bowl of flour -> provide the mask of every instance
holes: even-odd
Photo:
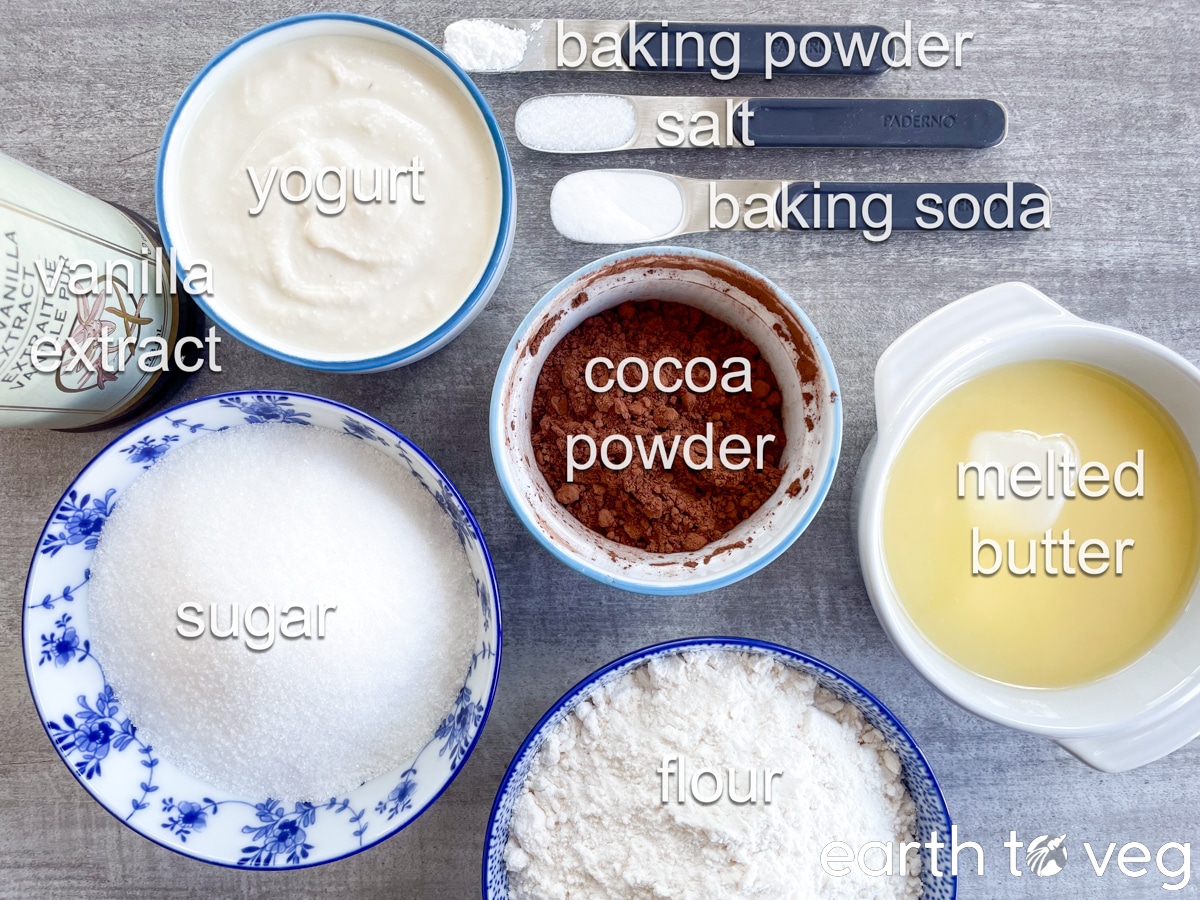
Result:
[[[588,676],[555,704],[521,745],[505,775],[489,820],[483,859],[483,896],[488,900],[650,900],[660,897],[792,900],[855,898],[949,900],[957,895],[947,848],[935,846],[936,866],[930,865],[930,833],[948,843],[952,822],[931,768],[907,731],[885,706],[852,679],[816,659],[785,647],[746,639],[715,637],[674,641],[637,650]]]
[[[499,675],[501,635],[499,596],[484,536],[456,487],[417,446],[382,422],[332,400],[284,392],[246,391],[204,397],[164,411],[120,436],[89,463],[56,504],[36,548],[26,588],[23,621],[25,664],[35,704],[50,741],[69,770],[103,808],[154,843],[204,862],[254,870],[290,869],[321,864],[355,854],[391,836],[423,813],[459,774],[486,723]]]

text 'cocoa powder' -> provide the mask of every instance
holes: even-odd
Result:
[[[649,300],[628,302],[587,319],[565,336],[548,356],[537,380],[532,407],[532,442],[538,466],[557,498],[580,522],[609,539],[656,553],[695,551],[721,537],[752,514],[775,492],[783,476],[779,464],[786,446],[777,380],[756,345],[731,326],[685,303]],[[635,388],[646,379],[642,390],[625,390],[616,381],[616,368],[629,357],[646,363],[625,369],[625,386]],[[609,457],[621,469],[606,465],[604,452],[587,459],[612,435],[625,436],[609,442]],[[684,369],[691,359],[713,363],[695,366],[690,384],[684,380]],[[642,377],[664,359],[676,360],[658,367],[659,379]],[[588,366],[593,360],[592,384],[610,389],[595,391],[587,382]],[[671,467],[664,466],[664,453],[675,447]],[[573,466],[568,466],[568,439],[572,441]],[[702,463],[707,452],[709,466],[694,467],[686,462]]]

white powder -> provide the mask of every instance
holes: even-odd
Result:
[[[616,900],[760,898],[778,900],[917,898],[921,890],[918,876],[873,878],[856,870],[838,879],[824,874],[819,863],[821,849],[833,840],[845,841],[856,849],[869,840],[911,840],[915,830],[915,807],[900,778],[900,761],[879,732],[865,723],[857,709],[818,687],[809,676],[764,656],[730,651],[699,651],[656,659],[592,694],[545,739],[514,808],[505,855],[513,900]],[[726,796],[707,806],[689,798],[679,805],[671,782],[669,803],[662,804],[660,769],[664,756],[685,755],[689,773],[702,766],[737,769],[739,794],[748,787],[748,768],[782,768],[771,803],[732,804]]]
[[[636,118],[633,105],[622,96],[597,94],[566,94],[537,97],[523,103],[518,109],[515,121],[517,135],[522,144],[533,149],[551,152],[576,152],[613,150],[621,147],[633,139],[636,129]]]
[[[658,240],[670,236],[682,223],[684,212],[684,197],[672,178],[647,170],[588,170],[567,175],[555,185],[551,198],[551,216],[556,229],[568,239],[586,243],[634,243]]]
[[[446,53],[468,72],[491,72],[508,70],[517,67],[523,60],[529,36],[527,32],[485,19],[470,19],[453,22],[444,31],[444,48]]]
[[[321,801],[412,760],[451,711],[467,672],[481,616],[469,564],[446,515],[406,469],[366,442],[316,427],[271,424],[236,427],[174,448],[121,495],[94,554],[89,595],[93,651],[140,736],[167,760],[212,785],[253,797]],[[240,638],[181,637],[176,609],[185,601],[220,604],[219,627],[230,626],[229,603],[238,603],[242,618],[248,605],[261,600],[274,605],[336,603],[326,618],[326,637],[287,639],[278,634],[271,649],[255,652]],[[259,611],[253,624],[261,629],[267,613]]]

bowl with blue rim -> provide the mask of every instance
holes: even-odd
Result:
[[[656,246],[626,249],[588,263],[556,284],[534,305],[515,332],[497,370],[490,407],[489,436],[493,462],[499,482],[517,518],[547,551],[571,568],[599,582],[633,592],[659,596],[689,595],[722,588],[751,576],[785,554],[814,521],[832,486],[840,456],[843,408],[833,359],[811,319],[783,288],[745,264],[719,254],[688,247]],[[694,550],[659,554],[613,540],[584,524],[560,501],[537,460],[533,404],[544,366],[561,341],[583,322],[621,304],[650,300],[668,301],[692,307],[727,324],[754,343],[777,379],[785,449],[779,463],[782,476],[772,495],[751,514],[719,538]]]
[[[39,538],[30,567],[23,604],[24,662],[37,713],[56,752],[82,787],[115,818],[158,845],[205,862],[245,869],[289,869],[323,864],[361,852],[400,831],[432,805],[456,777],[476,745],[490,711],[499,676],[502,637],[499,593],[488,549],[475,518],[454,485],[415,444],[379,420],[335,401],[297,393],[242,391],[204,397],[170,408],[124,432],[91,460],[56,503]],[[93,643],[87,601],[91,561],[106,522],[126,489],[149,467],[179,447],[217,430],[283,422],[292,427],[325,428],[372,444],[423,485],[451,521],[471,568],[481,612],[474,650],[455,702],[416,758],[345,793],[318,801],[283,802],[266,796],[239,796],[190,776],[144,741],[105,676],[103,648]]]
[[[782,645],[750,639],[718,636],[675,640],[644,647],[607,664],[578,682],[547,711],[518,748],[498,789],[485,834],[482,868],[482,895],[485,900],[512,900],[505,855],[515,803],[525,787],[532,766],[547,739],[586,698],[654,659],[687,652],[714,651],[763,655],[813,677],[817,684],[858,709],[867,723],[877,729],[900,760],[902,781],[916,805],[915,841],[934,832],[947,844],[953,827],[946,802],[927,759],[903,724],[877,697],[853,679],[819,659]],[[922,900],[953,900],[957,895],[957,879],[951,872],[950,848],[941,845],[938,850],[938,876],[926,865],[921,866]]]
[[[312,12],[273,21],[245,34],[217,53],[196,75],[181,96],[166,125],[159,150],[155,186],[156,213],[163,244],[183,284],[188,284],[187,262],[194,262],[182,213],[184,205],[179,189],[197,176],[185,169],[183,157],[186,140],[211,96],[250,59],[279,45],[306,38],[364,38],[400,47],[428,63],[466,96],[482,121],[496,162],[499,182],[499,215],[494,238],[478,279],[446,319],[430,331],[378,353],[334,352],[323,354],[289,345],[240,314],[235,304],[222,299],[219,283],[193,296],[207,316],[240,341],[274,358],[311,369],[349,373],[371,373],[405,366],[431,355],[457,337],[481,313],[501,282],[509,261],[516,230],[516,198],[514,170],[501,131],[490,105],[465,70],[438,47],[407,28],[385,20],[347,12]],[[432,267],[444,264],[435,259],[425,262]],[[419,298],[401,298],[403,302],[419,302]]]

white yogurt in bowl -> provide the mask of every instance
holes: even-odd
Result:
[[[244,341],[273,356],[310,367],[344,371],[373,371],[413,362],[448,342],[482,309],[503,273],[514,231],[512,172],[494,117],[469,79],[435,47],[394,25],[353,15],[322,14],[283,20],[245,36],[216,57],[185,92],[165,132],[158,173],[158,212],[164,235],[182,270],[195,270],[201,260],[211,272],[211,291],[198,298],[210,316]]]

